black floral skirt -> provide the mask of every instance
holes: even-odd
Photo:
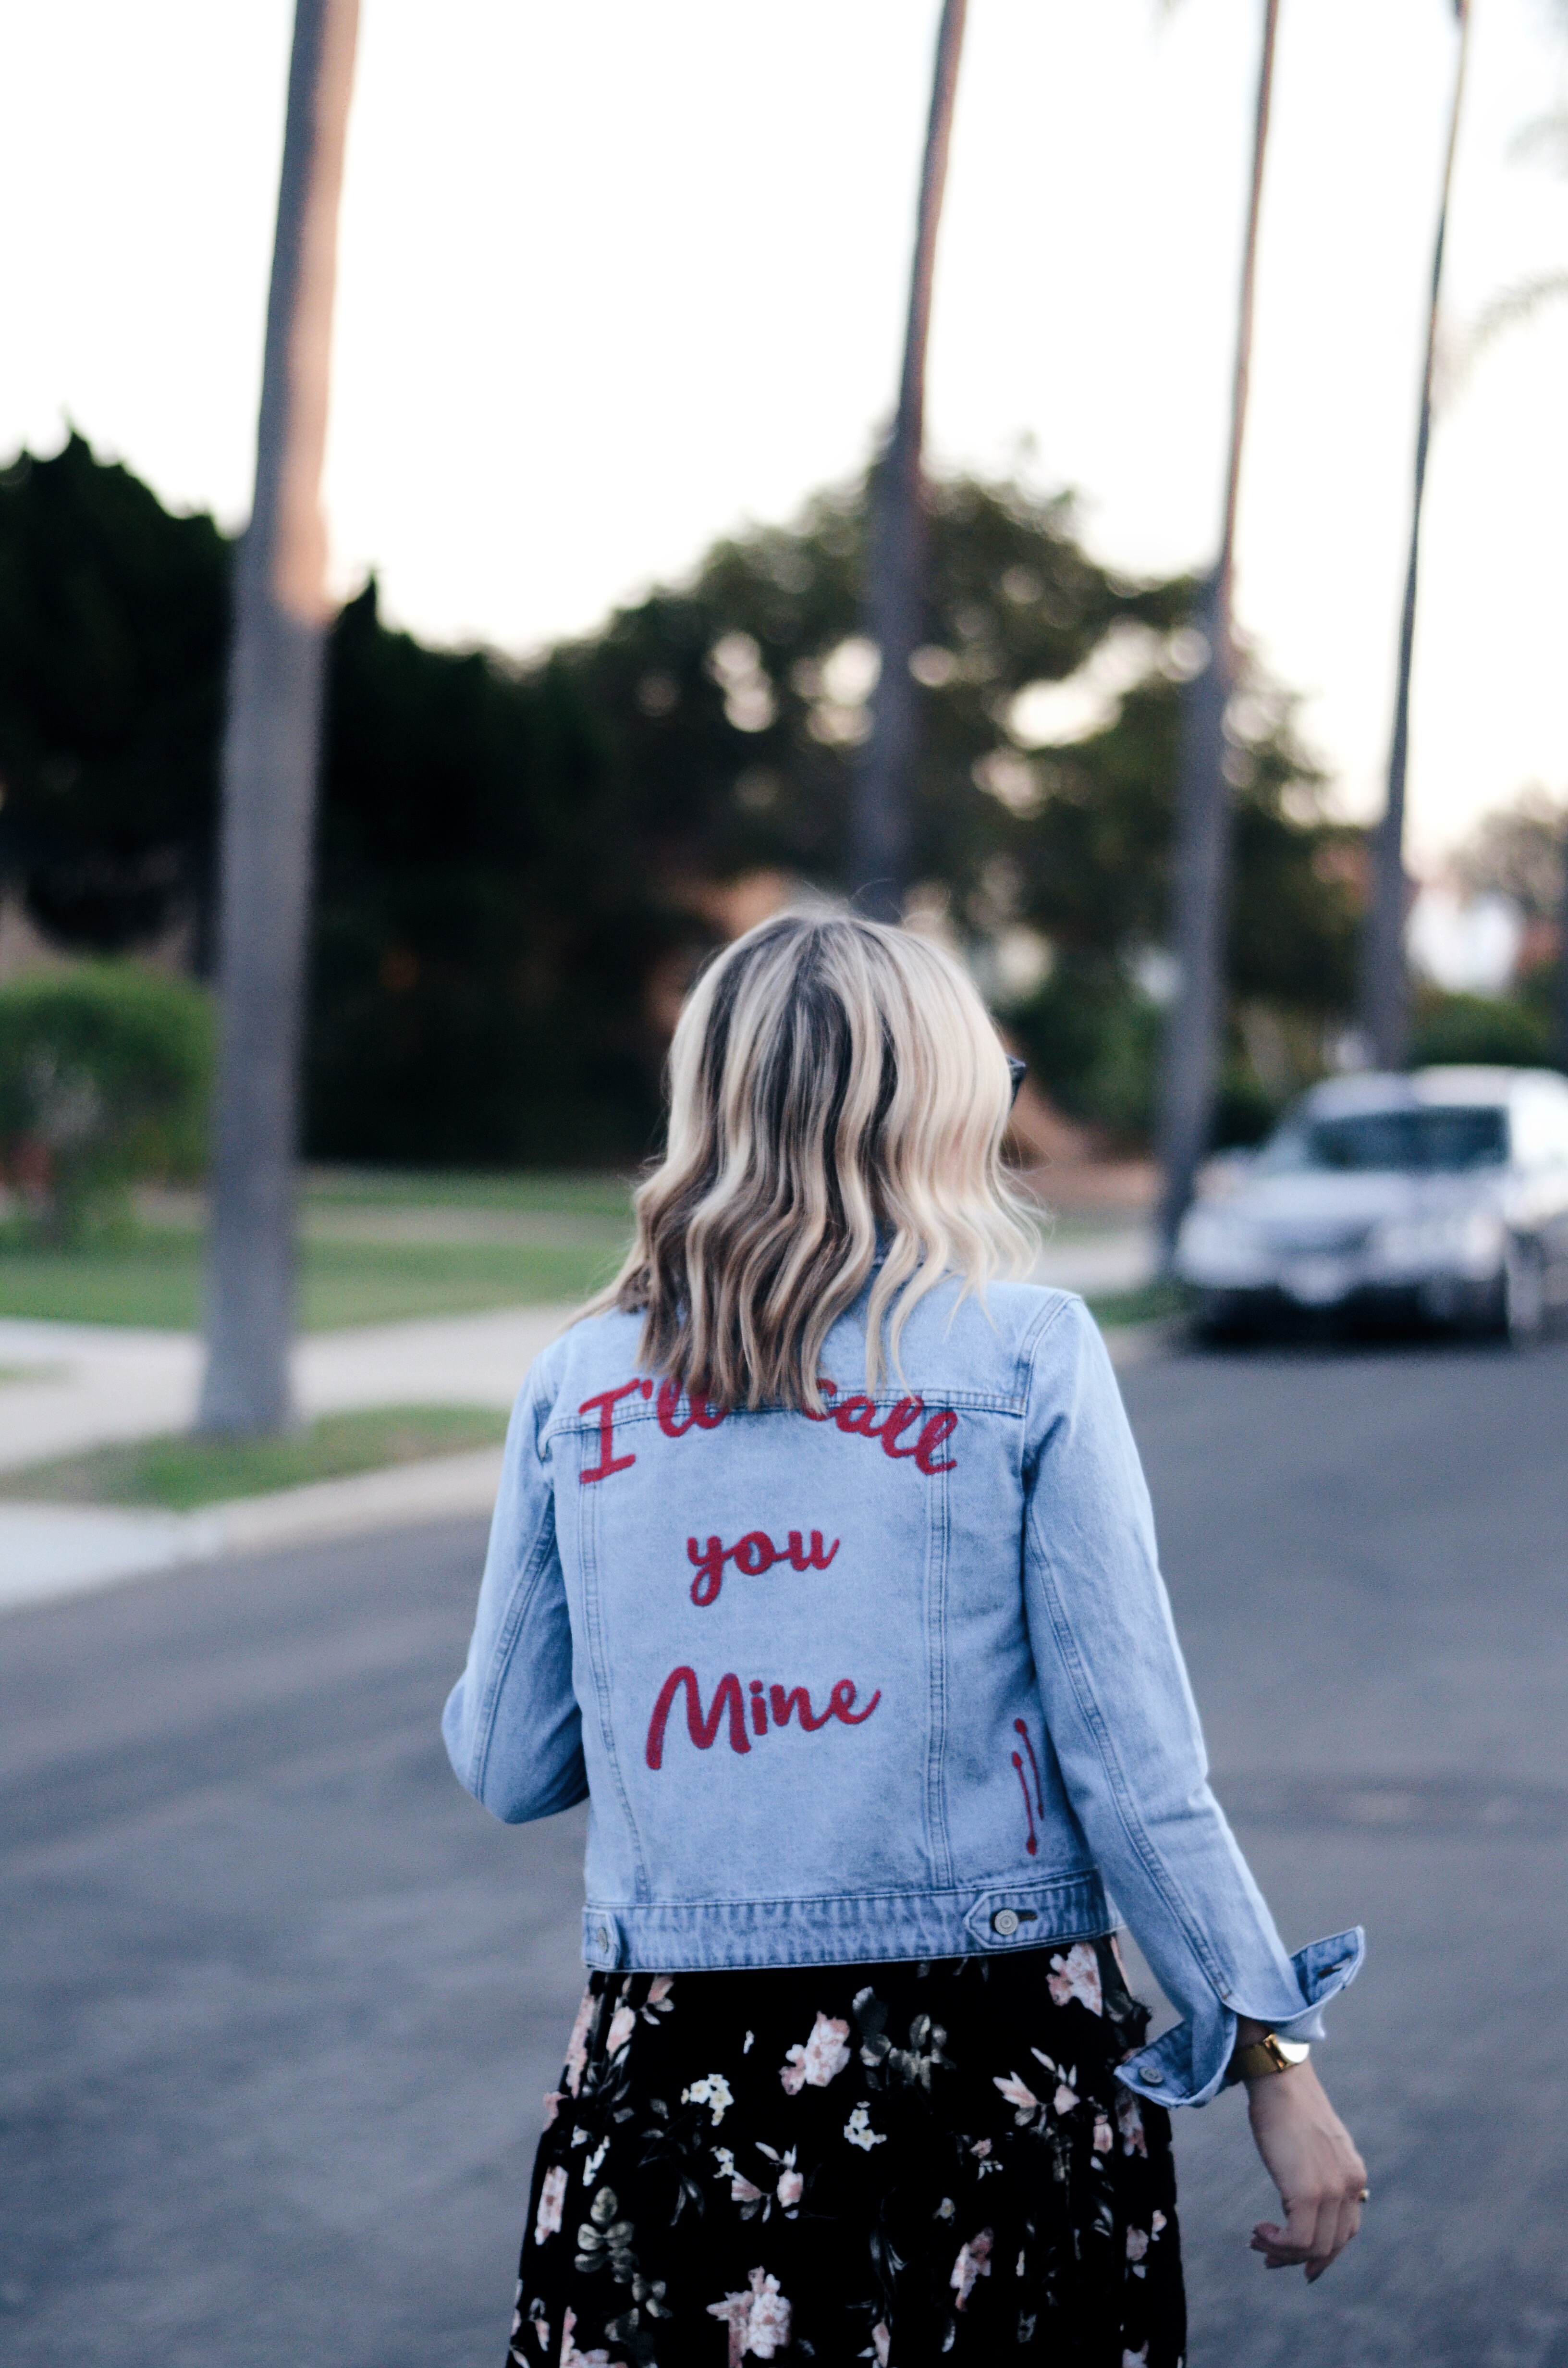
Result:
[[[734,2368],[750,2357],[910,2368],[1025,2355],[1069,2368],[1180,2368],[1186,2327],[1168,2117],[1120,2087],[1113,2069],[1142,2041],[1147,2012],[1130,1997],[1113,1941],[1106,1939],[999,1958],[664,1975],[593,1974],[536,2160],[509,2361],[517,2368]]]

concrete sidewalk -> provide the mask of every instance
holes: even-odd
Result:
[[[188,1429],[196,1417],[203,1348],[197,1334],[0,1318],[0,1372],[10,1368],[19,1378],[0,1383],[0,1469],[9,1470],[93,1447]],[[295,1349],[294,1374],[298,1403],[306,1416],[381,1405],[511,1405],[529,1364],[574,1313],[570,1305],[559,1304],[358,1328],[302,1338]]]
[[[0,1611],[218,1556],[490,1510],[498,1482],[501,1450],[488,1449],[278,1492],[181,1514],[103,1506],[0,1502]],[[19,1376],[0,1383],[0,1468],[13,1470],[56,1456],[187,1429],[196,1417],[202,1348],[196,1335],[0,1320],[0,1367]],[[383,1405],[483,1405],[509,1408],[529,1364],[572,1315],[571,1306],[555,1305],[357,1329],[303,1338],[295,1350],[298,1403],[306,1416]]]
[[[116,1508],[16,1503],[0,1505],[0,1613],[185,1565],[464,1516],[486,1516],[492,1509],[501,1473],[503,1451],[498,1446],[215,1505],[185,1514]]]

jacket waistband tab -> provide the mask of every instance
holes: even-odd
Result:
[[[1029,1885],[886,1895],[752,1901],[667,1902],[586,1906],[584,1915],[583,1959],[589,1967],[671,1973],[949,1957],[999,1952],[1094,1937],[1114,1928],[1099,1875],[1086,1871]]]

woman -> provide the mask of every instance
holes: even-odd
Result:
[[[1365,2172],[1305,2056],[1319,2007],[1355,1974],[1359,1930],[1288,1954],[1206,1783],[1202,1742],[1157,1567],[1148,1496],[1102,1341],[1075,1297],[994,1277],[1028,1265],[1035,1239],[1001,1178],[1009,1066],[973,987],[930,943],[848,916],[786,916],[753,929],[707,971],[676,1031],[668,1154],[637,1195],[637,1242],[617,1283],[532,1369],[515,1412],[473,1641],[444,1727],[459,1778],[501,1818],[521,1822],[589,1800],[585,1996],[535,2168],[510,2360],[696,2368],[789,2354],[820,2363],[1040,2361],[1177,2368],[1185,2334],[1167,2106],[1200,2103],[1244,2076],[1254,2133],[1288,2209],[1252,2239],[1269,2263],[1320,2274],[1357,2229]],[[1153,2045],[1123,1977],[1110,1893],[1183,2019]]]

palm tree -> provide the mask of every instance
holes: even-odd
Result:
[[[1529,276],[1499,292],[1483,311],[1470,337],[1467,361],[1472,359],[1506,330],[1527,324],[1544,310],[1568,297],[1568,270],[1558,268]],[[1554,1057],[1559,1067],[1568,1071],[1568,825],[1565,822],[1562,842],[1562,878],[1554,1002]],[[1558,108],[1525,125],[1512,147],[1517,156],[1544,155],[1568,176],[1568,109]],[[1556,12],[1568,30],[1568,0],[1557,0]]]
[[[1433,408],[1433,387],[1445,241],[1471,18],[1469,0],[1454,0],[1460,37],[1432,268],[1425,364],[1418,415],[1411,528],[1402,618],[1385,809],[1372,837],[1371,891],[1363,940],[1361,1023],[1369,1052],[1377,1067],[1398,1068],[1404,1059],[1408,1037],[1408,977],[1403,941],[1408,891],[1403,856],[1410,694],[1416,609],[1420,532]]]
[[[1278,0],[1265,0],[1247,224],[1244,251],[1232,395],[1230,443],[1219,556],[1203,586],[1199,617],[1207,661],[1188,684],[1182,710],[1174,857],[1172,939],[1179,979],[1165,1037],[1158,1133],[1163,1178],[1159,1232],[1168,1259],[1210,1131],[1223,999],[1223,951],[1232,832],[1232,794],[1225,769],[1225,718],[1234,676],[1232,589],[1235,525],[1249,385],[1258,232],[1273,82]]]
[[[293,1320],[298,1075],[305,934],[327,613],[320,485],[326,419],[338,205],[358,24],[358,0],[297,0],[264,359],[253,511],[238,556],[223,755],[220,964],[222,1037],[216,1109],[207,1315],[208,1358],[199,1421],[205,1432],[242,1435],[278,1431],[290,1417],[289,1355]]]
[[[921,185],[899,402],[892,428],[873,478],[869,528],[867,631],[881,654],[881,670],[872,705],[872,727],[853,780],[850,819],[850,876],[863,907],[873,917],[896,921],[901,916],[910,858],[913,791],[918,744],[918,696],[909,663],[922,638],[926,575],[927,527],[922,463],[926,366],[935,258],[967,0],[943,0]]]

